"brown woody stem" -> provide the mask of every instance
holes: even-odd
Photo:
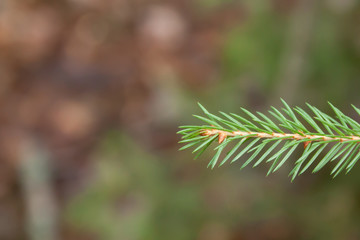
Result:
[[[214,129],[205,129],[202,133],[203,136],[208,136],[219,135],[219,143],[223,142],[226,138],[227,137],[233,137],[237,136],[265,138],[271,138],[288,137],[289,139],[300,140],[307,139],[310,141],[326,141],[335,140],[340,142],[344,142],[348,141],[359,140],[360,142],[360,137],[356,136],[338,137],[330,137],[318,135],[295,134],[285,133],[273,133],[253,132],[240,131],[228,132],[220,130]]]

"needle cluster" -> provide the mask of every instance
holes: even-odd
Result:
[[[205,123],[204,125],[194,125],[180,126],[181,130],[177,133],[182,135],[181,143],[186,143],[180,150],[194,147],[193,153],[197,153],[195,159],[201,155],[211,144],[217,140],[216,151],[208,166],[214,168],[218,163],[219,167],[229,161],[233,163],[246,154],[247,158],[242,164],[241,169],[250,164],[256,167],[264,161],[271,164],[267,174],[277,171],[290,157],[300,145],[302,150],[301,156],[295,161],[294,166],[289,174],[293,180],[299,175],[305,172],[310,166],[314,165],[312,172],[317,172],[330,162],[337,161],[331,172],[334,177],[344,170],[348,173],[360,158],[360,124],[329,103],[336,117],[332,117],[309,104],[310,114],[299,107],[292,108],[282,99],[284,106],[281,110],[273,107],[268,112],[271,116],[266,115],[260,112],[252,113],[242,107],[243,116],[232,113],[219,112],[221,117],[208,112],[200,103],[199,105],[206,116],[193,115]],[[360,109],[352,105],[356,112],[360,115]],[[219,161],[221,155],[225,156]],[[229,149],[224,155],[225,149]]]

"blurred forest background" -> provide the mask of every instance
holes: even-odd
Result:
[[[192,240],[313,239],[360,239],[360,166],[355,167],[347,176],[342,175],[333,180],[328,168],[315,175],[309,173],[298,177],[293,184],[288,177],[290,165],[275,174],[265,178],[267,166],[240,171],[237,163],[210,170],[206,168],[212,150],[194,162],[190,151],[178,152],[178,125],[198,123],[190,114],[201,112],[195,103],[200,102],[211,111],[237,112],[241,106],[253,110],[266,110],[272,105],[280,107],[280,96],[290,104],[304,107],[306,101],[328,112],[327,100],[359,121],[349,104],[360,106],[360,3],[356,0],[233,0],[0,0],[0,239],[65,240]]]

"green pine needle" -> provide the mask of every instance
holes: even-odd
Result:
[[[289,175],[293,181],[295,177],[305,172],[314,163],[313,173],[317,172],[334,161],[338,160],[331,172],[335,178],[345,168],[347,173],[351,170],[360,158],[360,124],[342,112],[330,103],[329,104],[334,113],[335,117],[331,117],[310,104],[306,104],[312,112],[307,112],[299,107],[291,108],[285,101],[281,99],[284,106],[281,110],[271,107],[269,115],[259,112],[253,113],[243,108],[243,117],[233,113],[227,114],[220,111],[220,116],[210,113],[199,102],[199,106],[206,116],[193,115],[206,125],[196,125],[180,126],[181,130],[177,133],[182,135],[181,143],[186,143],[181,149],[194,148],[193,153],[197,152],[196,159],[217,139],[219,144],[215,147],[216,152],[208,165],[212,168],[223,165],[227,162],[233,163],[246,154],[248,158],[242,164],[241,169],[250,164],[255,167],[264,162],[272,162],[268,170],[268,174],[276,171],[288,161],[299,145],[303,146],[302,154],[295,163]],[[356,113],[360,115],[360,109],[352,105]],[[221,157],[225,149],[229,149],[225,155]],[[324,156],[318,160],[319,155]]]

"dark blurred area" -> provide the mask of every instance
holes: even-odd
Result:
[[[178,152],[178,125],[199,123],[190,114],[200,113],[196,103],[200,102],[211,111],[238,112],[240,107],[264,111],[272,105],[280,107],[280,96],[290,104],[304,107],[306,101],[329,113],[328,100],[355,119],[360,119],[351,109],[350,104],[360,105],[360,2],[355,0],[273,0],[269,1],[251,0],[236,1],[221,0],[0,0],[0,239],[61,240],[94,240],[101,239],[134,240],[169,240],[338,239],[360,239],[360,173],[358,165],[349,174],[332,179],[328,168],[315,175],[309,173],[301,176],[291,183],[287,175],[292,166],[285,166],[275,174],[265,177],[267,166],[239,170],[240,165],[236,163],[212,170],[206,169],[212,150],[194,162],[190,151]]]

